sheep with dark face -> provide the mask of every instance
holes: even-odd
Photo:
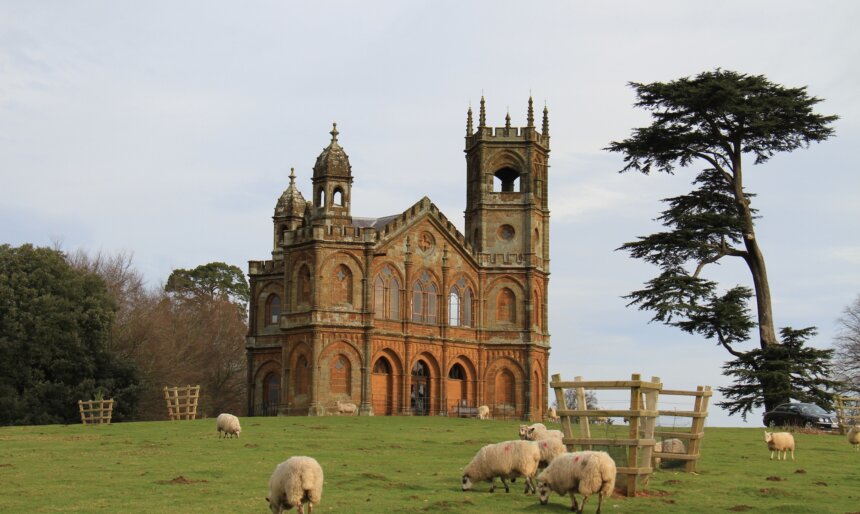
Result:
[[[296,506],[299,514],[304,514],[303,505],[306,501],[308,505],[308,514],[312,513],[314,504],[320,503],[324,479],[322,468],[316,460],[311,457],[301,456],[294,456],[279,464],[270,477],[268,502],[272,513],[279,514]]]
[[[472,489],[474,482],[487,481],[491,483],[490,493],[495,491],[495,478],[500,477],[506,492],[510,492],[506,479],[514,479],[518,477],[525,477],[526,484],[525,492],[535,492],[533,479],[536,474],[541,456],[537,445],[527,441],[513,440],[484,446],[473,458],[469,464],[465,467],[461,481],[462,491],[468,491]]]
[[[540,503],[544,505],[548,504],[550,491],[555,492],[560,495],[570,494],[572,503],[571,510],[582,514],[589,495],[598,494],[599,501],[596,513],[600,514],[603,498],[613,494],[617,469],[614,461],[606,452],[584,451],[563,454],[555,458],[544,471],[537,476],[537,485]],[[577,506],[576,493],[583,495],[582,503]]]

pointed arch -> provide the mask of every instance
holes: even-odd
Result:
[[[512,290],[504,286],[498,293],[496,301],[496,320],[501,323],[516,323],[516,297]]]
[[[312,286],[310,268],[306,263],[301,264],[297,273],[296,286],[296,302],[297,306],[309,306],[312,302]]]
[[[353,305],[353,274],[350,268],[344,264],[341,264],[336,267],[331,281],[332,287],[332,305],[344,304]]]
[[[281,312],[281,305],[280,296],[275,293],[269,294],[266,304],[266,325],[274,325],[278,324]]]

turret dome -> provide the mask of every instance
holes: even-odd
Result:
[[[307,202],[295,184],[295,172],[291,167],[290,182],[289,186],[281,195],[276,204],[274,214],[276,218],[287,216],[303,216]]]
[[[335,122],[331,132],[332,138],[331,142],[319,155],[313,168],[313,178],[328,176],[341,177],[351,177],[351,166],[349,162],[348,156],[338,142],[337,137],[338,133]]]

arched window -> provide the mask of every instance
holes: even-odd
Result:
[[[281,304],[279,296],[276,294],[271,294],[268,299],[266,311],[266,324],[269,325],[277,324],[279,322],[279,318],[281,311]]]
[[[324,189],[320,188],[318,191],[317,199],[317,203],[318,207],[325,207],[326,205],[326,193]]]
[[[374,283],[374,317],[378,319],[386,319],[385,306],[386,305],[385,298],[385,284],[381,277],[377,277]]]
[[[353,287],[353,276],[350,268],[342,264],[336,268],[333,279],[332,298],[333,304],[352,304]]]
[[[495,178],[493,192],[520,192],[520,173],[512,168],[507,167],[498,170],[494,174]]]
[[[297,304],[307,304],[311,303],[311,278],[309,269],[307,265],[302,265],[298,273],[297,288]]]
[[[449,294],[448,311],[448,322],[450,326],[460,326],[460,297],[458,289],[453,286]]]
[[[436,323],[437,317],[437,296],[438,290],[429,273],[424,271],[419,280],[413,284],[412,293],[412,320],[417,322]]]
[[[399,320],[401,319],[400,312],[400,284],[396,277],[392,277],[389,283],[389,311],[388,316],[390,319]]]
[[[389,319],[400,320],[400,315],[399,301],[400,293],[400,284],[390,267],[386,265],[379,274],[374,282],[374,317],[378,319]]]
[[[469,327],[473,326],[472,311],[472,294],[471,289],[467,287],[464,294],[463,299],[463,308],[462,325]]]
[[[462,365],[456,362],[449,371],[448,377],[449,379],[464,380],[466,379],[465,371]]]
[[[502,288],[497,297],[496,314],[496,318],[498,322],[512,323],[516,322],[516,304],[514,292],[507,288]]]
[[[332,196],[332,205],[337,206],[344,206],[344,195],[342,189],[338,187],[334,189]]]
[[[351,365],[348,359],[343,355],[338,355],[334,357],[330,370],[330,390],[332,394],[345,394],[351,397]]]
[[[505,369],[500,372],[496,375],[495,386],[495,398],[497,404],[514,404],[515,379],[513,375],[509,370]]]
[[[541,328],[542,318],[542,307],[541,296],[539,291],[535,290],[534,293],[533,306],[534,318],[534,322],[535,326],[539,329]]]
[[[297,360],[295,368],[292,373],[294,377],[294,390],[296,395],[302,395],[307,394],[309,390],[310,374],[309,364],[305,355],[300,355]]]

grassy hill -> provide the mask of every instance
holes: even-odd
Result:
[[[267,512],[268,478],[277,464],[293,455],[311,455],[321,462],[326,478],[322,501],[314,512],[363,513],[440,512],[473,513],[502,512],[569,513],[569,499],[553,495],[548,506],[540,506],[536,497],[523,495],[520,480],[510,492],[488,493],[488,484],[479,484],[473,492],[463,493],[458,486],[463,467],[483,444],[516,438],[518,422],[430,417],[281,417],[277,418],[243,418],[241,439],[218,439],[214,420],[114,424],[103,426],[41,426],[0,428],[0,512]],[[664,469],[654,474],[643,496],[635,498],[616,496],[604,503],[604,513],[674,512],[679,513],[773,512],[788,513],[860,513],[860,453],[853,451],[842,435],[797,434],[796,461],[770,461],[762,430],[731,428],[707,428],[697,475]],[[596,510],[596,499],[590,499],[585,512]]]

